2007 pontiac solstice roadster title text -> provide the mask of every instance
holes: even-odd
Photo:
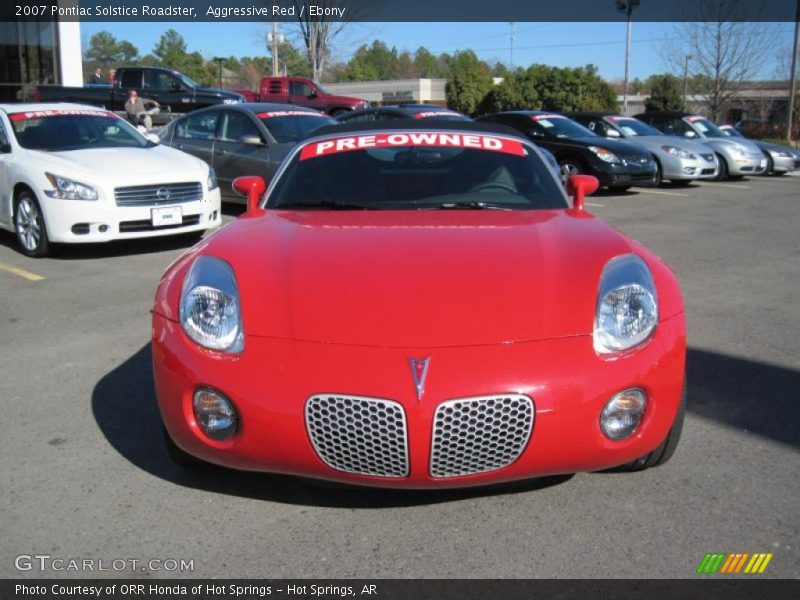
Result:
[[[247,213],[191,249],[169,267],[158,285],[153,312],[153,359],[157,395],[171,456],[183,465],[208,462],[239,469],[292,474],[365,485],[422,488],[471,486],[560,473],[655,466],[668,461],[679,440],[684,414],[685,328],[683,303],[676,278],[661,259],[583,210],[583,197],[598,187],[595,178],[577,175],[568,181],[573,205],[535,146],[509,129],[482,123],[403,123],[392,125],[361,124],[320,130],[288,155],[266,192],[259,178],[239,178],[234,187],[249,194]]]

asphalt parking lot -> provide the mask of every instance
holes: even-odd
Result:
[[[578,474],[489,489],[440,492],[400,492],[322,488],[294,478],[213,470],[193,476],[172,465],[165,454],[150,376],[149,310],[158,276],[186,246],[180,241],[152,241],[64,249],[55,259],[31,260],[16,252],[13,234],[0,233],[0,329],[3,341],[0,431],[0,577],[108,576],[285,577],[521,578],[528,577],[691,577],[706,552],[774,552],[764,577],[800,576],[800,400],[800,232],[800,176],[788,176],[594,195],[586,207],[655,251],[673,267],[681,281],[686,302],[688,335],[688,412],[682,442],[671,463],[636,474]],[[193,572],[176,573],[142,569],[93,573],[16,570],[15,557],[23,554],[82,559],[193,560]]]

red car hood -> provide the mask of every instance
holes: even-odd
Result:
[[[597,218],[574,210],[484,211],[324,211],[270,211],[259,217],[238,219],[210,238],[202,252],[225,259],[232,265],[238,281],[246,334],[335,343],[415,348],[490,344],[591,334],[600,274],[605,263],[614,256],[631,251],[631,242]]]

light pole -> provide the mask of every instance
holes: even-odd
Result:
[[[688,66],[689,60],[693,58],[691,54],[685,56],[684,73],[683,89],[684,101],[684,109],[688,111],[689,110],[688,105]]]
[[[513,53],[513,49],[515,38],[514,34],[515,30],[515,22],[509,22],[510,28],[510,45],[509,49],[510,55],[509,66],[511,71],[515,70],[514,69]]]
[[[634,8],[640,4],[640,0],[615,0],[616,7],[621,12],[626,13],[627,17],[626,51],[625,60],[625,70],[623,96],[623,114],[627,114],[628,92],[629,67],[632,27],[632,13]]]
[[[219,84],[218,86],[221,90],[222,86],[222,80],[223,62],[225,59],[221,57],[215,57],[211,60],[217,61],[219,65]]]
[[[787,140],[792,143],[792,134],[794,119],[794,109],[796,97],[797,81],[797,64],[798,52],[800,52],[800,0],[797,0],[796,11],[796,16],[794,38],[792,46],[792,55],[790,81],[790,91],[788,105],[787,126]]]

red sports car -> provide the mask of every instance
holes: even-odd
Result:
[[[472,486],[539,476],[622,467],[635,470],[667,462],[679,441],[684,412],[685,340],[684,309],[677,279],[660,259],[583,209],[583,196],[597,188],[591,176],[573,176],[568,187],[572,202],[536,147],[509,129],[484,123],[399,123],[327,127],[289,153],[267,191],[260,178],[241,178],[233,185],[248,196],[248,212],[190,250],[169,267],[158,286],[153,313],[152,347],[156,390],[170,454],[179,464],[212,463],[238,469],[290,474],[374,486],[421,488]]]

